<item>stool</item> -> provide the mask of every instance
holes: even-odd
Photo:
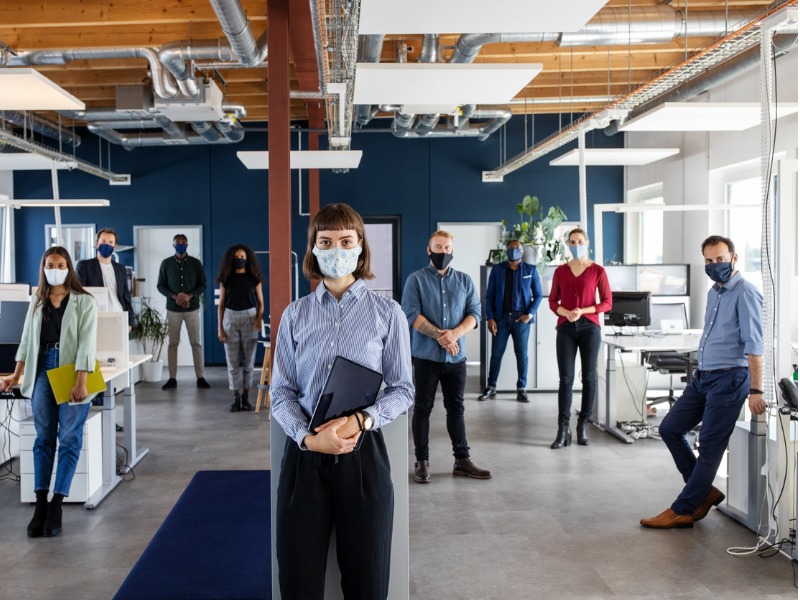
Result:
[[[269,396],[269,388],[271,380],[271,370],[270,366],[271,354],[271,343],[268,341],[261,341],[265,348],[264,358],[261,369],[260,381],[257,386],[258,392],[255,407],[255,412],[259,413],[262,401],[264,402],[265,408],[268,412],[268,420],[270,419],[269,408],[270,403]]]

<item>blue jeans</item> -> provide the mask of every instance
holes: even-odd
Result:
[[[53,349],[39,355],[36,378],[31,401],[35,428],[37,435],[33,449],[33,454],[35,477],[35,491],[49,490],[56,450],[56,441],[59,446],[54,492],[68,497],[71,484],[79,457],[83,439],[83,429],[91,404],[57,404],[48,379],[46,371],[59,366],[59,354],[57,349]]]
[[[659,426],[659,433],[670,451],[675,463],[685,482],[684,488],[671,507],[676,514],[692,514],[708,495],[730,438],[750,388],[749,370],[744,366],[722,371],[697,371],[695,376]],[[699,456],[695,457],[685,435],[701,422],[702,426],[699,437]]]
[[[560,425],[569,425],[572,400],[576,353],[580,350],[581,364],[582,400],[579,418],[588,420],[592,415],[597,395],[597,360],[602,336],[600,327],[582,316],[577,322],[565,322],[557,328],[556,352],[559,374],[558,407],[559,411],[558,420]]]
[[[517,362],[517,370],[518,376],[516,385],[517,389],[525,389],[527,381],[528,357],[527,353],[530,328],[530,323],[517,322],[517,318],[526,313],[514,312],[509,314],[505,314],[496,319],[497,333],[493,338],[488,383],[488,387],[496,387],[503,356],[506,349],[509,336],[512,338]]]

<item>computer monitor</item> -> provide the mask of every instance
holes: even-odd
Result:
[[[616,326],[648,326],[651,322],[651,293],[648,291],[616,291],[612,293],[612,309],[604,315],[604,321],[605,325]]]
[[[649,330],[671,332],[681,332],[688,328],[688,322],[686,308],[685,304],[681,302],[671,302],[669,303],[652,303],[651,308],[651,324],[646,328]]]

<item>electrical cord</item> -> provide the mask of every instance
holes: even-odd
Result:
[[[117,443],[117,455],[116,459],[117,467],[117,473],[121,478],[122,481],[128,482],[132,481],[136,478],[135,473],[129,462],[129,453],[127,448],[121,444]],[[120,457],[120,449],[122,452],[122,457]]]
[[[13,457],[11,453],[11,447],[13,438],[19,438],[19,434],[12,431],[11,422],[19,422],[14,417],[13,411],[15,404],[15,399],[9,399],[6,404],[6,410],[0,422],[0,429],[2,429],[3,445],[3,451],[0,457],[0,462],[3,466],[0,472],[0,481],[11,481],[16,482],[20,481],[20,475],[13,470]]]

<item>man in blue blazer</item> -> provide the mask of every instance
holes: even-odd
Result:
[[[496,397],[496,386],[503,356],[506,349],[509,336],[513,339],[514,349],[517,360],[517,401],[525,403],[529,402],[526,389],[528,361],[527,351],[530,327],[542,298],[541,282],[535,266],[522,262],[522,243],[517,240],[511,240],[507,246],[508,262],[493,266],[490,276],[485,301],[487,325],[493,336],[489,375],[486,389],[477,399],[484,400]]]

